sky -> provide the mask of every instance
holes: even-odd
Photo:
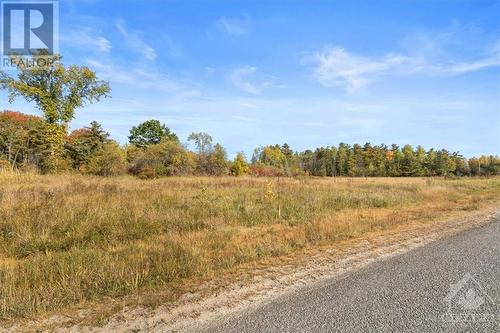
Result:
[[[457,151],[468,157],[483,154],[500,154],[500,1],[481,0],[322,1],[163,0],[60,0],[59,44],[64,63],[89,66],[112,85],[111,98],[78,110],[71,124],[72,129],[83,127],[96,119],[119,143],[126,143],[129,128],[148,119],[157,119],[164,123],[185,142],[191,132],[206,131],[227,149],[230,157],[242,150],[250,158],[254,147],[287,142],[295,151],[345,143],[400,144],[420,145]],[[5,93],[0,93],[0,109],[10,109],[36,114],[35,106],[19,100],[9,105]]]

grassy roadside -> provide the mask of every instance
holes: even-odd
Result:
[[[144,291],[173,290],[193,280],[206,278],[242,264],[292,253],[301,249],[326,245],[360,236],[373,231],[390,229],[410,221],[429,221],[451,211],[476,209],[499,202],[500,178],[447,180],[439,179],[335,179],[181,178],[167,178],[151,181],[141,181],[129,177],[109,179],[74,176],[45,176],[0,174],[0,318],[5,320],[31,316],[49,311],[55,311],[83,302],[101,301],[106,297],[117,297]]]

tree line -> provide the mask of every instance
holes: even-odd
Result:
[[[484,156],[468,159],[455,152],[444,150],[425,149],[421,146],[373,145],[367,143],[362,146],[358,144],[350,145],[341,142],[338,146],[322,147],[314,150],[294,151],[288,144],[267,146],[256,148],[249,162],[241,152],[233,160],[229,160],[223,145],[213,142],[213,138],[207,133],[192,133],[187,139],[196,149],[191,150],[181,143],[177,135],[158,120],[149,120],[131,128],[127,145],[122,146],[112,139],[99,123],[93,121],[86,127],[71,132],[57,131],[43,118],[12,111],[2,111],[0,115],[0,169],[34,171],[45,173],[72,171],[95,175],[108,176],[130,173],[141,178],[181,175],[196,175],[219,176],[227,175],[286,176],[308,175],[313,176],[383,177],[440,176],[486,176],[500,174],[500,159],[496,156]]]
[[[483,156],[476,158],[466,159],[458,153],[410,146],[358,144],[350,145],[343,143],[338,145],[296,152],[287,144],[266,146],[255,149],[249,163],[242,152],[232,160],[228,160],[226,150],[206,133],[193,133],[187,138],[195,147],[194,151],[189,150],[169,128],[157,120],[148,120],[132,128],[126,145],[122,146],[112,139],[99,123],[94,121],[86,127],[68,133],[69,122],[74,118],[75,110],[108,97],[111,91],[109,84],[99,79],[91,69],[85,66],[63,66],[60,55],[55,55],[48,68],[26,68],[24,64],[37,62],[18,61],[17,78],[0,71],[0,88],[8,92],[10,102],[19,97],[34,103],[42,113],[41,117],[10,111],[0,112],[0,168],[14,170],[32,170],[43,173],[54,173],[66,171],[75,171],[88,174],[107,176],[129,173],[141,178],[149,178],[178,175],[220,175],[295,176],[299,175],[364,177],[379,176],[486,176],[500,174],[500,161],[498,156]],[[31,57],[48,57],[42,51]]]

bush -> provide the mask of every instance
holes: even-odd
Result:
[[[97,150],[94,154],[91,155],[87,164],[82,167],[82,171],[86,173],[95,175],[104,176],[115,176],[124,174],[126,171],[125,158],[125,154],[117,143],[113,141],[109,141],[103,145],[101,149]]]
[[[132,144],[126,144],[124,147],[125,154],[126,158],[126,162],[130,164],[131,163],[136,160],[136,158],[145,150],[141,148]]]
[[[255,164],[250,166],[250,174],[255,176],[262,177],[269,177],[284,176],[284,172],[276,167],[259,164]]]
[[[243,154],[244,153],[238,153],[233,162],[231,166],[231,174],[235,176],[240,176],[245,175],[249,173],[250,169],[247,163]]]
[[[178,142],[171,140],[167,140],[158,144],[149,146],[140,152],[136,153],[130,167],[130,172],[140,178],[144,179],[155,178],[163,176],[185,175],[190,174],[193,172],[195,166],[194,157],[181,146]]]

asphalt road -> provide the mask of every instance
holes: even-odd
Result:
[[[225,319],[207,328],[207,332],[396,332],[500,332],[500,217],[496,219],[493,223],[441,240],[392,258],[374,263],[358,271],[318,283],[295,292],[278,298],[264,305]]]

